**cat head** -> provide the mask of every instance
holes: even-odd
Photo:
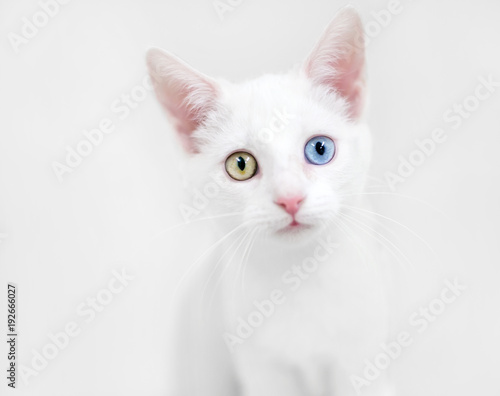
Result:
[[[211,182],[209,175],[218,175],[221,187],[212,201],[215,214],[233,216],[240,227],[265,233],[272,237],[293,241],[304,240],[334,224],[342,204],[348,197],[361,189],[370,157],[370,137],[362,118],[365,99],[365,62],[362,25],[359,16],[349,6],[338,13],[301,67],[284,75],[267,75],[247,82],[235,84],[205,76],[173,55],[158,49],[148,51],[147,62],[158,99],[172,120],[184,147],[191,154],[192,174]]]

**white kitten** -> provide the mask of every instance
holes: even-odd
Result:
[[[149,50],[147,60],[159,100],[173,120],[185,147],[192,155],[190,172],[201,190],[211,179],[208,175],[219,177],[220,190],[211,201],[210,210],[226,233],[219,245],[223,247],[212,264],[191,271],[180,314],[175,342],[178,350],[175,360],[178,372],[171,378],[174,396],[317,396],[347,396],[357,394],[357,389],[368,395],[390,395],[386,378],[379,377],[370,384],[356,382],[353,376],[362,377],[365,361],[377,353],[386,336],[385,269],[374,253],[376,249],[367,231],[354,233],[356,223],[342,211],[345,205],[360,207],[365,176],[370,160],[370,134],[362,119],[365,96],[364,55],[362,23],[352,8],[344,8],[336,16],[302,67],[285,75],[265,76],[249,82],[234,84],[205,77],[174,56],[158,49]]]

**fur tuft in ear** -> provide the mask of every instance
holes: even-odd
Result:
[[[365,89],[365,51],[363,29],[361,19],[353,7],[347,6],[340,10],[332,21],[311,53],[305,63],[304,70],[307,76],[316,84],[323,85],[336,92],[347,101],[350,116],[354,119],[360,118],[364,107]]]
[[[192,133],[200,126],[208,113],[215,108],[218,91],[216,82],[196,70],[175,56],[158,48],[151,48],[147,54],[147,64],[157,97],[167,112],[174,120],[176,128],[186,149],[194,153],[196,149],[191,137]]]

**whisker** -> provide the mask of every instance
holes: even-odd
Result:
[[[218,288],[223,278],[225,273],[230,266],[233,259],[235,255],[238,251],[246,237],[249,235],[252,230],[248,230],[244,235],[244,236],[227,262],[220,275],[219,276],[214,288],[212,295],[209,301],[208,310],[210,310],[213,304],[213,301],[216,295],[217,291]]]
[[[338,219],[332,219],[332,221],[343,233],[355,248],[358,254],[362,260],[365,266],[367,266],[367,262],[365,254],[366,254],[366,250],[361,251],[360,246],[353,236],[347,232],[347,230],[352,231],[352,229],[340,219],[336,218]]]
[[[431,204],[418,198],[403,194],[390,192],[357,192],[359,193],[347,194],[342,194],[342,197],[345,197],[361,195],[386,195],[405,198],[418,202],[425,205],[444,216],[448,218],[448,216],[442,211]]]
[[[256,228],[252,235],[251,234],[250,241],[247,251],[245,251],[244,255],[246,256],[245,259],[241,272],[241,290],[244,294],[244,290],[246,266],[247,266],[251,250],[253,247],[259,228]]]
[[[201,218],[191,221],[183,223],[177,224],[173,226],[158,232],[158,233],[153,236],[152,239],[156,239],[157,238],[161,235],[167,232],[171,231],[180,227],[189,225],[194,224],[201,221],[211,220],[216,219],[228,217],[235,216],[243,214],[243,212],[235,212],[231,213],[228,213],[220,215],[213,216]]]
[[[399,242],[402,242],[402,238],[398,235],[386,225],[381,221],[377,219],[370,216],[369,214],[365,213],[354,212],[353,215],[359,216],[363,216],[365,219],[369,220],[374,223],[385,231],[392,237]],[[353,210],[345,206],[343,206],[343,208]]]
[[[381,269],[379,265],[367,265],[366,261],[365,263],[364,261],[365,267],[365,268],[372,271],[375,270],[379,275]],[[348,224],[344,222],[339,218],[336,219],[343,224],[346,228],[350,230],[354,233],[354,231]],[[364,253],[365,252],[366,254],[366,251],[363,247],[362,249]],[[396,258],[398,261],[399,263],[399,260],[396,256]],[[368,258],[370,259],[369,255]],[[379,279],[378,276],[377,279]]]
[[[387,245],[374,235],[371,233],[375,233],[378,236],[384,240],[398,253],[405,259],[412,268],[414,268],[413,263],[407,257],[394,243],[389,240],[383,235],[365,223],[348,215],[344,213],[338,213],[342,216],[346,218],[346,220],[350,222],[362,230],[373,238],[377,240],[385,247],[387,247]],[[392,249],[388,249],[391,253],[396,259],[399,263],[399,258]],[[366,229],[370,230],[371,232],[366,231]]]
[[[382,218],[392,222],[398,225],[406,230],[419,239],[437,258],[439,256],[429,243],[417,233],[411,229],[407,226],[390,217],[381,214],[377,212],[371,211],[366,209],[348,205],[343,204],[342,206],[354,211],[365,212],[365,216],[369,216],[368,214],[374,215]],[[380,221],[379,224],[383,224]]]
[[[236,238],[230,245],[228,248],[221,256],[210,273],[210,274],[203,288],[202,297],[203,300],[205,296],[209,285],[212,278],[215,274],[220,264],[223,260],[226,255],[230,252],[232,247],[241,240],[245,238],[246,235],[247,234],[243,233],[236,237]]]
[[[175,301],[178,292],[185,279],[190,275],[194,268],[204,257],[216,248],[229,237],[242,228],[246,226],[249,222],[239,225],[227,233],[221,238],[213,244],[200,256],[191,264],[181,277],[177,285],[174,290],[171,301]]]

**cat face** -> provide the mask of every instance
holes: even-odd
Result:
[[[364,100],[364,60],[361,23],[356,13],[347,7],[337,15],[301,69],[284,75],[275,76],[268,75],[249,82],[237,84],[213,80],[194,70],[172,55],[159,50],[151,50],[148,55],[148,63],[159,100],[172,117],[185,148],[192,154],[193,172],[202,175],[218,173],[225,179],[224,187],[215,198],[213,208],[218,214],[233,213],[242,227],[263,232],[273,238],[291,241],[305,240],[335,223],[335,219],[343,200],[362,187],[364,174],[370,158],[370,141],[367,129],[359,122]]]

